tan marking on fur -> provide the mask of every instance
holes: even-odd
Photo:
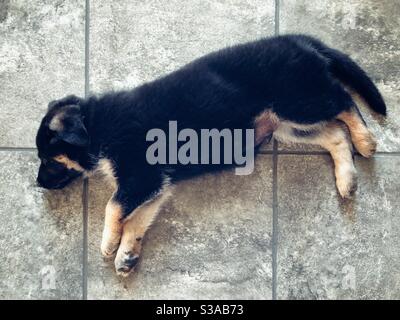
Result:
[[[105,219],[102,240],[101,247],[101,251],[104,256],[108,257],[114,254],[118,247],[121,238],[122,232],[122,225],[121,219],[123,212],[121,205],[115,202],[112,197],[108,202],[106,207],[105,214]]]
[[[106,178],[108,182],[112,186],[115,188],[117,187],[117,179],[116,181],[114,166],[111,160],[104,158],[103,158],[99,160],[98,163],[96,170],[100,171]]]
[[[49,127],[51,130],[59,132],[63,130],[64,127],[62,122],[64,115],[64,113],[61,113],[54,115],[52,119],[49,124]]]
[[[266,110],[261,113],[254,119],[255,137],[255,145],[259,145],[268,135],[273,133],[275,131],[279,124],[279,119],[276,114],[269,110]]]
[[[77,171],[83,172],[85,170],[77,162],[70,159],[65,155],[59,155],[53,158],[53,159],[58,162],[63,164],[69,169],[73,169]]]
[[[342,121],[348,126],[351,136],[353,142],[356,148],[363,157],[369,158],[375,153],[377,144],[374,136],[367,128],[357,112],[354,110],[349,111],[345,111],[339,114],[336,118]]]
[[[151,200],[134,210],[128,219],[124,223],[123,228],[123,232],[120,245],[115,260],[115,267],[118,274],[122,276],[128,276],[132,270],[120,271],[117,270],[124,267],[124,261],[127,256],[135,256],[139,257],[142,249],[142,240],[146,232],[156,218],[161,207],[171,194],[171,188],[165,187],[163,192]]]

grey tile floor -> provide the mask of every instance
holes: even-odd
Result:
[[[276,0],[159,0],[133,1],[29,0],[2,0],[0,7],[0,299],[79,299],[225,298],[266,299],[371,299],[400,298],[400,198],[400,110],[400,3],[396,0]],[[257,159],[255,172],[251,176],[239,177],[230,172],[208,175],[181,183],[145,239],[143,256],[135,274],[127,279],[117,279],[110,263],[102,261],[99,250],[104,208],[111,192],[99,178],[76,182],[65,190],[52,192],[35,187],[37,164],[34,136],[48,101],[70,93],[81,95],[132,87],[166,73],[211,50],[257,38],[286,32],[305,32],[319,37],[326,42],[349,53],[370,73],[385,97],[389,110],[388,120],[377,122],[365,108],[362,113],[379,140],[379,153],[370,160],[355,157],[359,175],[359,189],[353,201],[342,201],[335,190],[332,162],[320,149],[294,145],[265,145]]]

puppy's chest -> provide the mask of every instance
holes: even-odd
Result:
[[[95,171],[101,173],[109,184],[116,189],[117,185],[117,180],[116,178],[114,165],[112,161],[108,159],[105,158],[98,160],[98,164]]]

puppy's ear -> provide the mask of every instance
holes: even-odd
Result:
[[[89,145],[89,137],[80,115],[74,114],[76,115],[71,115],[66,117],[63,122],[63,128],[58,134],[60,139],[72,145],[83,147]]]
[[[74,95],[70,95],[58,100],[54,100],[48,103],[48,111],[49,111],[55,107],[58,107],[68,105],[79,105],[82,100],[78,97]]]
[[[59,100],[54,100],[50,102],[49,101],[48,108],[47,110],[49,111],[51,110],[57,105],[58,101]]]
[[[54,143],[60,140],[72,145],[82,147],[88,146],[89,142],[89,137],[86,129],[83,122],[82,116],[78,113],[74,112],[75,113],[68,113],[58,118],[57,117],[53,119],[50,125],[50,129],[54,130],[57,134],[51,139],[50,143]]]

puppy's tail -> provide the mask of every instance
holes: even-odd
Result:
[[[328,47],[320,41],[307,35],[294,35],[293,37],[299,44],[310,46],[325,58],[328,62],[328,67],[331,73],[346,85],[347,85],[361,95],[370,107],[376,112],[385,116],[387,113],[386,105],[379,91],[372,81],[362,68],[347,55],[337,50]]]
[[[333,75],[346,85],[347,85],[361,95],[372,109],[376,112],[385,116],[387,113],[386,105],[379,91],[368,75],[365,72],[362,68],[347,55],[337,50],[328,47],[319,41],[313,38],[307,37],[310,44],[313,47],[328,60],[328,66]]]
[[[329,66],[331,71],[340,81],[349,86],[363,97],[370,107],[376,112],[385,116],[387,113],[386,105],[378,89],[363,69],[347,55],[337,50],[329,48],[327,48],[319,52],[329,59]]]

